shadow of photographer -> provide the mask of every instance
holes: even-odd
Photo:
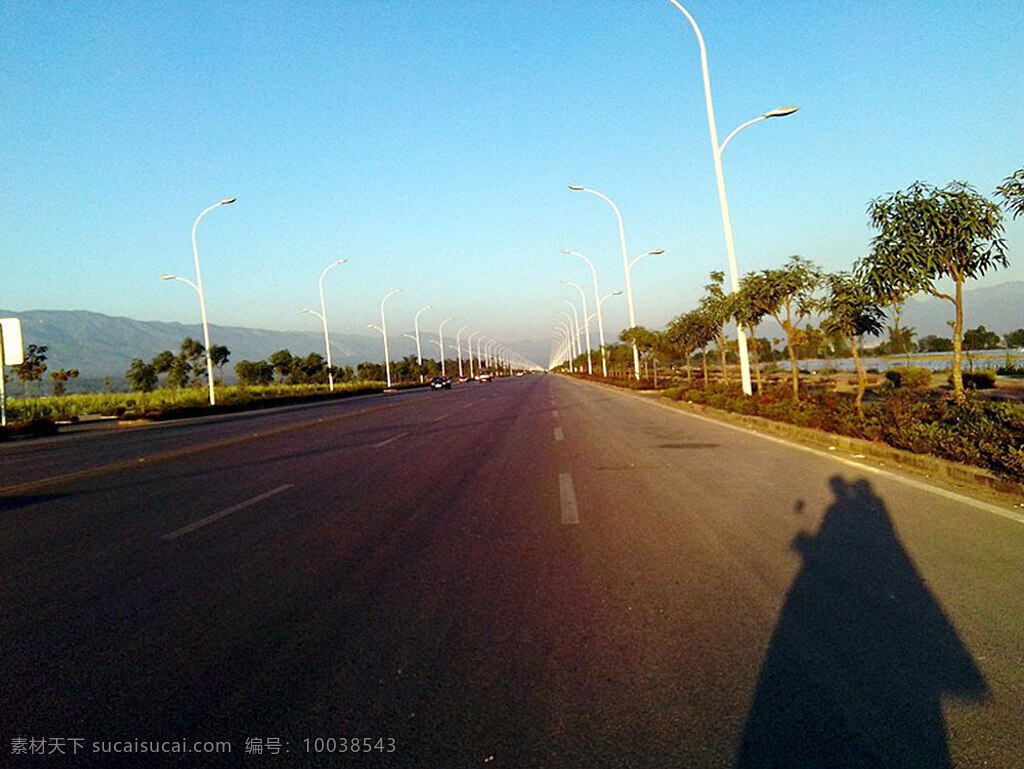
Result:
[[[834,475],[829,481],[835,497],[815,534],[798,533],[792,545],[804,562],[789,591],[762,666],[735,766],[739,769],[873,767],[923,767],[942,769],[951,765],[941,705],[942,696],[956,696],[981,702],[989,693],[982,674],[900,542],[884,504],[866,480],[849,481]]]

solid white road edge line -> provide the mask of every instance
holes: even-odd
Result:
[[[194,522],[162,536],[161,539],[168,541],[173,540],[227,516],[256,504],[293,487],[293,484],[285,484],[272,490]]]
[[[674,408],[669,405],[644,399],[639,400],[670,411],[767,440],[775,443],[823,457],[874,475],[883,477],[908,486],[981,510],[991,513],[1015,522],[1024,524],[1024,518],[1008,509],[979,500],[895,473],[830,453],[759,432]]]
[[[560,473],[558,478],[561,513],[561,520],[562,524],[579,524],[579,517],[576,499],[571,474],[569,473]]]

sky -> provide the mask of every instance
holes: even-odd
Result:
[[[488,0],[415,3],[404,0],[161,2],[4,0],[0,15],[0,306],[11,310],[78,309],[143,320],[197,322],[198,297],[186,284],[158,279],[168,272],[196,281],[190,230],[200,211],[229,196],[238,202],[212,210],[199,224],[197,238],[209,319],[214,324],[284,330],[318,330],[319,320],[298,310],[319,307],[317,280],[328,263],[348,258],[323,279],[331,331],[371,335],[387,291],[404,289],[387,302],[389,332],[410,332],[418,309],[422,332],[448,318],[446,337],[463,325],[502,343],[550,338],[579,293],[560,279],[582,285],[593,313],[592,283],[587,265],[559,249],[582,252],[595,263],[602,295],[625,287],[615,211],[598,197],[566,187],[580,184],[612,198],[623,214],[628,256],[666,249],[636,265],[630,274],[638,324],[657,329],[696,305],[712,270],[728,270],[696,38],[683,15],[666,0]],[[728,145],[723,160],[740,274],[780,265],[796,253],[831,271],[848,269],[871,248],[867,203],[921,180],[939,186],[960,179],[986,195],[1024,163],[1024,4],[1017,0],[823,2],[819,0],[688,0],[705,39],[719,136],[774,107],[797,104],[798,113],[750,125]],[[1024,279],[1023,218],[1006,223],[1010,268],[990,273],[977,286]],[[616,296],[603,305],[608,339],[629,325],[625,300]]]

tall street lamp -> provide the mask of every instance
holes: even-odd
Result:
[[[563,298],[563,302],[569,306],[572,310],[573,320],[574,318],[578,354],[583,355],[582,345],[580,341],[582,333],[582,331],[579,320],[579,314],[576,305],[572,301]]]
[[[729,264],[731,289],[734,293],[739,290],[739,277],[732,228],[722,167],[721,156],[726,144],[743,128],[762,119],[786,116],[796,111],[797,107],[786,107],[773,110],[742,125],[731,133],[723,143],[719,144],[711,91],[706,48],[702,33],[694,18],[678,0],[669,0],[686,18],[697,37],[700,53],[710,139]],[[752,394],[749,359],[745,332],[741,324],[737,322],[737,338],[742,388],[744,393],[748,395]]]
[[[469,374],[470,380],[474,378],[473,356],[472,339],[474,336],[483,332],[473,331],[468,335],[467,340],[468,363],[469,369]]]
[[[419,329],[419,316],[425,311],[431,308],[431,305],[426,305],[418,310],[414,317],[414,329],[417,354],[417,363],[419,367],[422,367],[422,359]],[[423,378],[422,372],[419,376],[420,381],[422,384]]]
[[[577,284],[561,278],[560,282],[564,284],[569,285],[577,289],[580,293],[582,306],[582,312],[584,319],[584,331],[586,342],[587,363],[588,369],[588,376],[593,374],[591,355],[591,343],[589,319],[585,294],[584,290]]]
[[[389,389],[392,384],[390,372],[390,366],[388,342],[385,312],[385,302],[391,296],[401,292],[402,288],[396,288],[384,295],[382,299],[380,307],[381,321],[381,326],[378,330],[382,333],[384,351],[386,374],[386,384]]]
[[[332,366],[332,359],[324,295],[323,282],[325,276],[328,271],[337,266],[348,262],[347,258],[343,258],[335,261],[325,267],[321,273],[318,280],[318,286],[320,305],[321,310],[319,314],[313,313],[318,315],[322,322],[325,343],[329,389],[332,393],[334,390],[334,386]]]
[[[438,344],[440,353],[441,375],[446,376],[443,330],[444,325],[453,318],[449,317],[441,321],[438,328]]]
[[[461,334],[468,326],[465,325],[456,331],[456,347],[458,360],[459,374],[459,379],[464,378],[461,347],[461,342],[460,340]]]
[[[590,259],[580,253],[564,248],[559,251],[564,254],[574,256],[579,258],[586,262],[591,271],[596,304],[599,335],[599,341],[602,359],[602,374],[606,379],[608,375],[607,366],[607,359],[603,327],[603,319],[600,307],[600,294],[598,286],[597,274],[596,269]]]
[[[212,407],[216,402],[214,383],[212,358],[210,350],[210,341],[208,323],[196,238],[196,230],[200,220],[209,212],[218,207],[234,203],[237,198],[226,198],[204,209],[194,221],[191,232],[192,243],[196,273],[196,283],[171,275],[163,275],[162,278],[168,280],[175,279],[186,283],[191,286],[197,291],[199,298],[204,339],[208,382],[209,386],[209,402]]]
[[[634,308],[626,249],[623,220],[619,209],[615,203],[605,195],[595,190],[578,185],[568,185],[570,190],[577,191],[583,191],[594,195],[606,201],[612,208],[616,216],[619,231],[620,245],[625,277],[625,287],[627,298],[629,314],[630,328],[634,328],[636,324]],[[634,362],[634,374],[636,379],[640,380],[639,350],[634,340],[632,347]]]

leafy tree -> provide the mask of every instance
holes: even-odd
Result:
[[[774,318],[786,333],[788,354],[790,363],[793,398],[799,399],[799,369],[796,350],[801,338],[800,322],[810,314],[814,306],[814,293],[821,281],[821,270],[810,261],[794,254],[784,267],[746,275],[743,280],[746,285],[746,300],[756,309]]]
[[[1021,168],[1006,179],[1003,185],[997,187],[996,194],[1003,199],[1004,205],[1012,215],[1014,219],[1024,214],[1024,168]]]
[[[164,380],[165,386],[173,390],[188,387],[192,370],[191,365],[183,355],[172,356],[172,358]]]
[[[919,351],[924,352],[950,352],[953,348],[953,343],[951,339],[934,335],[927,335],[920,340],[918,344]]]
[[[705,293],[700,302],[700,306],[706,317],[715,323],[715,333],[714,338],[719,355],[723,380],[729,383],[726,355],[725,326],[733,316],[733,297],[724,291],[724,273],[720,271],[712,271],[710,275],[711,282],[705,286]]]
[[[858,410],[863,417],[862,403],[867,384],[867,374],[859,354],[858,341],[865,333],[876,334],[880,332],[884,314],[869,288],[849,273],[837,273],[826,276],[827,293],[816,307],[823,315],[821,326],[825,333],[839,335],[848,342],[854,362],[858,378],[858,387],[855,402]]]
[[[291,373],[293,362],[293,356],[286,348],[273,353],[269,358],[269,362],[274,372],[279,378],[280,382],[284,383]]]
[[[1003,227],[1000,209],[963,182],[953,182],[942,189],[918,182],[906,190],[872,201],[868,209],[872,225],[880,232],[873,239],[871,253],[862,261],[863,275],[879,296],[910,295],[923,290],[954,305],[952,380],[956,399],[962,404],[965,400],[962,372],[963,284],[965,280],[981,277],[990,269],[1008,265],[1002,235]],[[940,291],[936,282],[945,278],[951,279],[955,285],[953,295]]]
[[[983,326],[965,331],[963,338],[963,346],[965,350],[983,350],[995,348],[1000,346],[1001,339],[997,333],[989,331]]]
[[[715,336],[714,320],[702,311],[698,309],[679,316],[672,320],[667,331],[667,337],[671,345],[685,360],[688,380],[692,381],[691,357],[694,352],[700,350],[702,357],[704,379],[707,381],[708,374],[705,349]]]
[[[912,327],[900,328],[898,324],[891,326],[885,326],[889,334],[889,338],[883,347],[885,354],[899,355],[901,354],[905,355],[914,351],[916,346],[913,339],[917,331]]]
[[[767,314],[766,310],[756,302],[746,293],[743,280],[741,281],[740,290],[733,293],[733,313],[736,320],[749,334],[748,349],[751,354],[754,364],[755,377],[758,392],[763,392],[763,383],[760,368],[760,361],[762,354],[771,349],[769,344],[767,348],[759,343],[756,337],[756,330]]]
[[[274,375],[274,368],[266,361],[262,360],[256,361],[242,360],[237,363],[234,368],[235,373],[241,385],[246,386],[266,386],[272,383]]]
[[[1003,339],[1007,347],[1014,348],[1020,348],[1024,347],[1024,328],[1021,328],[1004,335]]]
[[[219,374],[218,378],[222,383],[223,379],[223,366],[228,362],[230,355],[230,351],[226,346],[220,345],[211,345],[210,349],[210,353],[212,365],[218,369]]]
[[[180,352],[180,356],[187,364],[188,370],[193,374],[192,385],[197,387],[203,385],[202,378],[206,372],[205,360],[206,348],[199,342],[187,336],[181,344]]]
[[[152,391],[158,383],[158,374],[155,363],[149,363],[137,358],[132,360],[130,365],[126,373],[126,378],[132,391],[148,392]],[[173,355],[171,359],[173,362]]]
[[[26,396],[28,393],[29,383],[40,381],[47,368],[45,363],[48,346],[31,344],[25,350],[22,363],[14,367],[18,379],[24,384]]]
[[[50,377],[53,382],[53,394],[57,396],[65,395],[67,382],[71,379],[79,377],[79,371],[75,369],[68,370],[62,369],[50,373]]]
[[[362,362],[357,365],[357,371],[358,379],[365,381],[372,381],[379,382],[385,380],[385,367],[381,364],[370,362]]]

